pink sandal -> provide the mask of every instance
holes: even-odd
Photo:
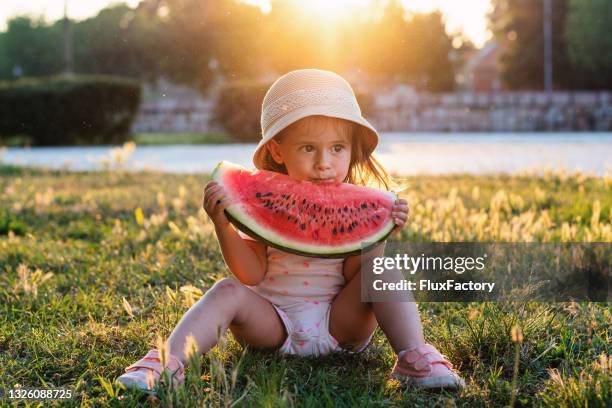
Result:
[[[453,365],[433,346],[428,343],[414,349],[401,351],[395,364],[392,372],[391,377],[408,383],[424,389],[437,388],[458,388],[465,387],[465,381],[452,369]]]
[[[125,369],[126,373],[120,376],[116,381],[122,384],[128,389],[136,389],[154,394],[154,389],[161,377],[164,370],[161,364],[160,356],[158,350],[152,349],[143,358]],[[169,356],[165,369],[169,374],[174,387],[180,385],[184,382],[184,365],[174,355]]]

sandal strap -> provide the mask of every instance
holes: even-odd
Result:
[[[148,369],[154,372],[159,376],[161,376],[162,371],[161,370],[161,364],[158,362],[149,361],[143,360],[139,360],[139,361],[131,365],[124,370],[127,372],[129,372],[141,369]]]
[[[127,372],[143,368],[151,370],[160,376],[161,376],[163,369],[161,362],[159,351],[155,349],[152,349],[140,360],[126,368],[125,371]],[[166,363],[166,368],[173,372],[173,375],[183,376],[184,370],[184,366],[174,355],[169,355],[168,361]]]
[[[416,370],[428,373],[432,371],[432,364],[442,364],[446,366],[451,370],[453,366],[432,344],[425,344],[414,349],[401,351],[398,355],[398,358],[404,360],[412,365]]]

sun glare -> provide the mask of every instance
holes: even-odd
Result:
[[[314,15],[317,17],[328,20],[336,20],[341,19],[350,15],[357,9],[364,7],[367,7],[370,2],[369,0],[336,0],[332,1],[328,0],[303,0],[296,2],[296,6],[300,8],[300,10],[306,14]]]
[[[399,0],[408,13],[415,12],[429,12],[440,9],[447,25],[446,29],[449,35],[461,30],[476,46],[481,47],[492,36],[487,27],[486,16],[491,7],[491,0],[469,0],[465,1],[451,0]],[[315,17],[331,23],[352,18],[360,14],[367,14],[373,12],[367,8],[384,5],[385,1],[365,0],[287,0],[294,4],[297,12],[307,17]],[[269,12],[272,5],[270,0],[239,0],[245,3],[257,6],[265,13]]]

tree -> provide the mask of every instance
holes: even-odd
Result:
[[[612,88],[612,36],[610,32],[610,25],[612,21],[612,3],[608,0],[570,0],[570,8],[567,29],[568,49],[570,58],[577,68],[587,73],[584,77],[590,79],[585,85],[590,88]]]
[[[508,50],[501,57],[502,80],[510,89],[543,89],[544,83],[543,69],[544,65],[543,10],[543,0],[493,0],[493,10],[489,17],[491,27],[499,42],[508,44]],[[552,20],[553,42],[552,48],[553,64],[553,84],[556,88],[567,89],[581,88],[587,79],[583,74],[575,69],[568,56],[565,32],[568,13],[568,0],[552,0]]]
[[[264,60],[261,55],[267,51],[263,39],[263,27],[265,18],[260,8],[232,0],[216,0],[214,12],[209,15],[212,46],[212,56],[217,61],[219,70],[227,79],[238,80],[256,77],[264,71]]]
[[[11,77],[12,65],[7,54],[7,33],[0,33],[0,79],[7,79]]]
[[[151,16],[145,8],[132,9],[123,3],[101,10],[98,15],[75,24],[74,29],[75,68],[78,73],[101,74],[110,74],[148,80],[154,79],[159,75],[161,67],[159,40],[161,36],[161,26],[154,12]]]
[[[56,74],[62,69],[62,47],[61,26],[57,24],[50,26],[43,19],[34,20],[28,17],[16,17],[8,21],[8,27],[6,32],[2,34],[1,47],[3,56],[0,54],[0,60],[4,59],[2,66],[1,76],[6,79],[11,78],[16,74],[27,76],[38,76]]]
[[[452,49],[452,40],[446,33],[441,14],[437,12],[426,14],[413,14],[410,18],[406,17],[404,8],[396,1],[390,1],[385,9],[381,19],[369,22],[360,41],[365,50],[361,53],[360,64],[374,75],[382,76],[392,81],[401,81],[409,83],[420,89],[434,91],[447,91],[452,89],[454,84],[454,69],[449,57]]]
[[[205,90],[212,81],[215,68],[227,78],[235,79],[251,77],[260,71],[259,61],[261,56],[259,49],[261,19],[262,14],[259,8],[231,0],[206,1],[200,0],[176,0],[167,3],[168,15],[164,25],[163,46],[165,50],[164,65],[164,73],[174,80],[192,85]]]

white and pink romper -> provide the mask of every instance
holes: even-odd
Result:
[[[347,282],[343,274],[343,259],[312,258],[293,254],[267,246],[267,271],[263,280],[257,286],[246,286],[272,303],[284,324],[288,335],[286,340],[279,350],[281,353],[305,356],[317,355],[325,355],[333,351],[361,352],[367,347],[372,337],[355,349],[347,350],[341,347],[338,342],[329,332],[329,319],[332,301]],[[252,238],[240,232],[240,236],[244,239],[252,240]]]

